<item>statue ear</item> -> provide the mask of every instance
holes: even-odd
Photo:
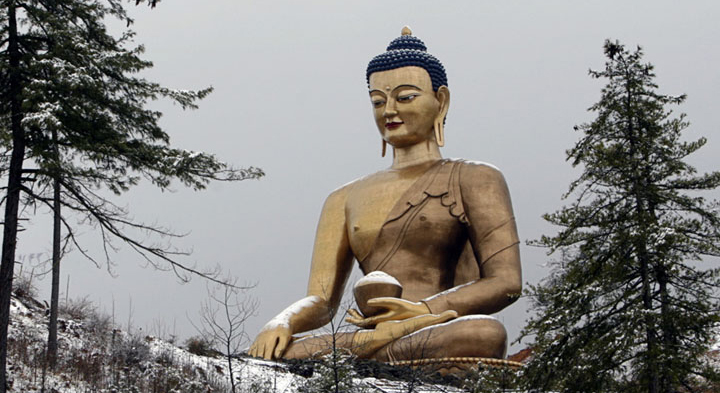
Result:
[[[434,122],[434,128],[437,145],[441,147],[444,146],[444,123],[448,112],[450,100],[450,94],[449,90],[447,86],[440,86],[436,93],[436,98],[440,104],[439,112]]]
[[[439,116],[444,119],[447,115],[449,107],[450,99],[450,92],[447,86],[440,86],[436,93],[436,98],[440,104],[440,112]]]

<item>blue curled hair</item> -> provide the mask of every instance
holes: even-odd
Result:
[[[372,73],[395,69],[407,66],[417,66],[426,70],[431,79],[433,91],[437,91],[440,86],[447,86],[447,78],[445,70],[441,62],[435,57],[427,52],[427,49],[423,41],[418,38],[411,35],[403,35],[390,42],[385,52],[374,57],[369,63],[366,72],[366,79],[369,87],[369,78]]]

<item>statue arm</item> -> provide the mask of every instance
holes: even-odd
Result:
[[[464,210],[469,223],[468,229],[469,239],[479,266],[480,279],[444,291],[423,301],[434,314],[449,310],[456,310],[460,315],[481,314],[491,314],[499,311],[516,300],[520,294],[522,285],[519,243],[509,192],[503,176],[496,168],[485,164],[466,163],[460,169],[460,186]]]
[[[352,185],[348,185],[335,191],[329,196],[324,205],[317,229],[308,284],[307,296],[319,299],[317,313],[306,320],[299,321],[296,333],[307,331],[323,326],[329,322],[338,310],[345,286],[352,269],[353,255],[350,249],[346,223],[345,206],[348,189]]]
[[[345,202],[348,185],[333,192],[327,199],[323,207],[316,234],[308,287],[307,296],[288,307],[266,324],[250,348],[250,355],[267,358],[280,358],[290,342],[292,335],[321,327],[328,323],[337,311],[345,284],[352,268],[352,255],[346,230],[345,211]]]

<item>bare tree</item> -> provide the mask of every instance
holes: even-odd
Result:
[[[252,286],[237,286],[237,278],[229,278],[224,281],[230,285],[207,285],[208,298],[202,303],[200,311],[200,324],[195,324],[191,319],[191,322],[200,335],[219,346],[227,361],[228,369],[228,376],[231,386],[231,391],[235,393],[240,381],[236,381],[232,359],[239,352],[242,345],[247,343],[248,337],[244,325],[248,318],[254,315],[258,307],[258,303],[256,299],[246,296],[245,292]]]
[[[346,301],[339,308],[344,312],[334,313],[332,309],[328,309],[329,324],[318,330],[318,333],[296,342],[304,347],[305,352],[312,353],[317,360],[313,367],[313,377],[307,380],[305,384],[299,388],[299,392],[314,392],[333,393],[362,391],[362,387],[355,385],[353,380],[356,375],[353,364],[356,358],[355,354],[359,349],[352,339],[354,334],[351,330],[351,325],[345,322],[351,303]]]
[[[51,300],[50,315],[48,327],[47,358],[47,363],[50,368],[54,368],[56,364],[58,346],[57,341],[59,293],[60,278],[61,242],[61,225],[62,221],[61,208],[61,189],[59,175],[55,174],[53,178],[53,238],[52,261]],[[57,131],[53,130],[52,135],[54,146],[55,159],[60,162],[60,155],[57,143]]]
[[[427,354],[430,347],[431,335],[428,331],[419,331],[406,336],[405,340],[402,345],[395,346],[396,356],[407,360],[408,371],[402,375],[405,382],[405,392],[410,393],[416,392],[418,387],[427,381],[427,377],[439,371],[442,365],[430,363],[423,364],[423,360],[428,358]]]
[[[4,203],[2,254],[0,258],[0,393],[7,391],[6,368],[11,289],[14,275],[19,216],[23,196],[53,210],[56,214],[55,225],[60,221],[73,245],[84,254],[62,212],[73,211],[96,226],[103,242],[106,261],[114,249],[111,240],[118,239],[140,253],[150,265],[172,269],[183,278],[185,274],[197,274],[212,280],[213,276],[177,260],[175,256],[183,254],[167,247],[146,243],[146,237],[134,236],[125,229],[172,236],[171,232],[156,226],[142,224],[129,218],[127,212],[103,196],[99,190],[122,194],[144,178],[164,191],[175,181],[196,190],[204,189],[210,181],[236,181],[263,176],[262,171],[255,168],[237,169],[208,154],[175,148],[170,145],[170,136],[159,126],[160,112],[146,108],[148,101],[166,98],[186,109],[196,109],[197,102],[211,92],[212,87],[196,91],[170,89],[136,75],[142,70],[151,67],[152,63],[141,58],[142,46],[132,47],[134,34],[129,29],[114,37],[104,25],[112,18],[129,26],[132,22],[120,0],[89,0],[47,1],[9,0],[0,2],[0,144],[0,150],[10,151],[9,162],[5,153],[0,158],[1,171],[8,173],[6,193],[0,203]],[[56,183],[52,198],[34,188],[43,187],[42,181]],[[54,267],[58,278],[59,259],[55,258]],[[148,0],[152,8],[157,0]]]

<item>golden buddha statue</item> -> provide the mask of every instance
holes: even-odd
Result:
[[[355,259],[367,277],[354,293],[362,311],[350,310],[347,321],[361,328],[356,331],[339,333],[334,336],[335,346],[346,349],[360,357],[388,361],[457,357],[505,358],[508,337],[503,325],[489,314],[498,312],[516,300],[521,291],[521,270],[518,238],[508,190],[502,174],[492,165],[470,161],[443,159],[438,148],[444,145],[444,121],[451,103],[444,67],[406,27],[401,36],[392,41],[385,52],[371,60],[367,73],[369,92],[375,118],[382,140],[383,157],[388,143],[393,149],[393,161],[390,168],[356,180],[332,192],[323,207],[316,234],[307,296],[290,306],[265,325],[251,346],[249,354],[268,359],[309,357],[330,351],[328,336],[294,336],[326,325],[335,315]]]

